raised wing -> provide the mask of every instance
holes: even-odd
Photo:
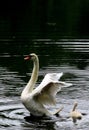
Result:
[[[66,87],[71,85],[68,83],[58,81],[58,79],[64,74],[62,73],[57,73],[59,74],[53,73],[51,74],[47,74],[39,86],[34,90],[33,89],[32,95],[35,100],[35,101],[40,102],[40,103],[49,105],[52,104],[54,105],[56,101],[55,99],[55,95],[56,95],[58,91],[60,91],[62,87]]]
[[[35,93],[33,98],[37,101],[43,104],[51,105],[55,105],[56,102],[55,97],[56,94],[58,94],[56,93],[60,91],[62,87],[66,87],[70,85],[70,84],[63,82],[59,82],[61,81],[57,82],[51,82],[47,84],[47,85],[42,88],[40,92]]]
[[[44,87],[48,85],[50,83],[60,82],[58,81],[63,74],[64,73],[49,73],[47,74],[46,74],[44,78],[38,87],[36,87],[32,93],[33,95],[37,93],[40,93]]]
[[[50,73],[46,74],[40,85],[37,87],[41,86],[45,86],[49,83],[52,82],[56,82],[62,77],[63,73],[62,72],[60,73]]]

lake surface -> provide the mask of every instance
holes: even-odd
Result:
[[[9,41],[1,41],[0,44],[0,130],[13,130],[11,129],[26,130],[30,129],[37,130],[89,130],[89,44],[88,40],[69,40],[65,39],[65,40],[58,41],[47,39],[42,39],[36,40],[35,38],[35,40],[27,42],[23,42]],[[60,113],[60,117],[53,117],[52,119],[46,118],[41,119],[29,120],[29,121],[23,118],[30,115],[29,113],[22,104],[20,99],[20,95],[23,89],[27,83],[31,75],[32,69],[32,64],[33,63],[24,61],[24,56],[27,55],[32,52],[36,53],[39,57],[40,63],[39,77],[36,85],[38,85],[41,81],[46,73],[50,73],[63,72],[64,74],[61,79],[61,81],[65,81],[73,84],[73,86],[65,88],[61,88],[63,89],[56,95],[57,102],[56,106],[55,106],[48,108],[52,111],[64,106],[64,108]],[[74,101],[78,101],[78,105],[77,109],[81,112],[85,114],[84,116],[83,114],[82,120],[79,120],[74,124],[71,118],[68,118],[69,114],[73,107]]]

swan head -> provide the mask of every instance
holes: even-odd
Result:
[[[30,54],[23,59],[26,60],[31,60],[35,61],[37,59],[37,55],[34,53],[32,53]]]

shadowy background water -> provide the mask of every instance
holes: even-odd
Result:
[[[0,129],[3,130],[10,130],[14,129],[23,130],[31,129],[48,130],[81,130],[88,130],[89,128],[89,74],[89,44],[88,40],[67,40],[67,39],[59,41],[52,40],[48,39],[44,40],[40,39],[38,40],[34,39],[33,41],[27,42],[5,41],[1,41],[0,44]],[[25,109],[21,102],[20,97],[20,95],[23,89],[27,83],[31,75],[32,69],[32,64],[33,63],[24,61],[24,55],[26,55],[33,52],[36,53],[39,57],[40,62],[40,66],[39,77],[36,85],[38,85],[41,81],[46,73],[55,72],[63,72],[64,74],[61,80],[64,81],[68,82],[73,84],[73,86],[63,89],[58,93],[57,98],[57,103],[56,107],[52,107],[48,109],[53,110],[54,110],[62,106],[63,104],[64,108],[63,111],[60,113],[61,117],[50,119],[52,120],[46,119],[35,120],[33,121],[27,122],[24,118],[24,117],[29,116],[29,112]],[[72,110],[73,104],[76,100],[78,103],[78,107],[79,111],[86,114],[84,117],[75,124],[71,121],[73,120],[67,117],[69,116],[69,112]]]

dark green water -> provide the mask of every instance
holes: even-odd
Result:
[[[35,40],[28,42],[19,42],[19,43],[11,41],[2,41],[0,45],[0,129],[3,130],[10,130],[14,129],[23,130],[33,129],[40,130],[87,130],[89,129],[89,71],[89,44],[88,40],[74,40],[76,41],[68,40],[55,41],[48,39],[44,40],[38,39],[40,40]],[[20,95],[23,89],[27,83],[30,77],[32,69],[32,63],[24,61],[24,55],[26,55],[33,52],[35,53],[39,56],[40,64],[39,76],[38,81],[36,85],[38,85],[41,81],[46,73],[55,72],[63,72],[64,74],[61,80],[64,81],[68,82],[73,84],[73,86],[63,89],[58,93],[56,97],[57,99],[57,105],[48,109],[52,110],[52,111],[62,106],[63,104],[64,108],[63,111],[60,113],[61,117],[59,117],[51,119],[42,119],[30,120],[28,123],[24,118],[24,117],[29,116],[29,112],[25,109],[21,102],[20,97]],[[86,114],[84,117],[75,124],[71,121],[73,120],[69,118],[66,118],[69,116],[69,112],[72,110],[73,104],[76,100],[78,103],[78,107],[77,109],[81,112]]]

